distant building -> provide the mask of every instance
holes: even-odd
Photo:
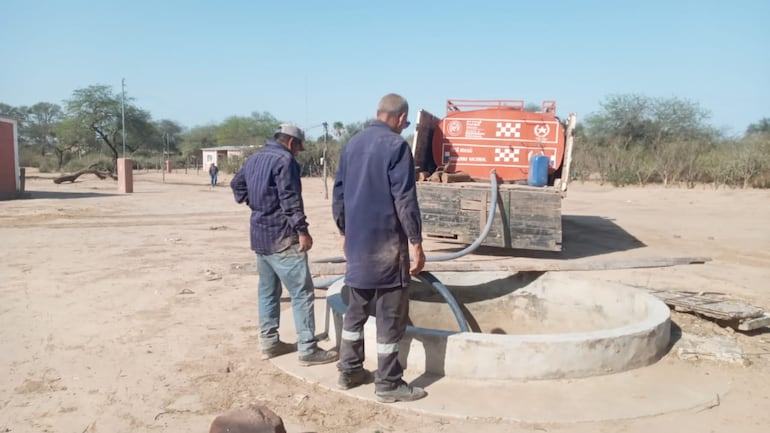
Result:
[[[17,128],[17,121],[11,118],[0,116],[0,199],[9,199],[19,197],[23,192],[23,188],[19,163],[18,135]]]
[[[252,150],[256,148],[255,146],[222,146],[218,147],[201,148],[202,157],[201,155],[202,167],[204,170],[208,170],[211,164],[221,165],[221,162],[232,157],[242,157],[248,150]]]

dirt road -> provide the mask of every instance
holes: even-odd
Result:
[[[529,425],[498,420],[443,418],[361,401],[291,377],[257,356],[256,276],[249,271],[248,209],[234,203],[224,175],[219,188],[209,188],[207,173],[168,173],[163,184],[160,173],[135,173],[134,194],[118,194],[114,182],[83,175],[75,184],[54,185],[50,176],[28,171],[27,187],[32,199],[0,202],[0,371],[0,432],[167,432],[206,431],[214,416],[232,407],[261,400],[283,417],[291,432],[463,432],[492,433],[528,431],[589,432],[707,431],[724,432],[761,432],[770,427],[770,334],[766,331],[743,335],[690,315],[673,312],[673,320],[687,334],[728,339],[740,349],[741,362],[678,359],[675,349],[660,362],[690,366],[729,383],[729,391],[711,408],[638,419],[575,424]],[[565,258],[602,257],[707,256],[714,259],[707,264],[664,268],[592,272],[593,277],[662,289],[708,292],[770,310],[770,191],[742,191],[709,189],[615,188],[575,183],[565,201]],[[322,179],[304,179],[305,199],[315,243],[311,259],[339,255],[339,243]],[[428,250],[447,246],[428,243]]]

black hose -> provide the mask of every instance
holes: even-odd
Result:
[[[476,250],[487,237],[492,227],[497,207],[498,187],[495,170],[494,169],[490,171],[491,192],[491,209],[488,216],[486,224],[483,230],[473,243],[462,250],[457,252],[439,256],[430,257],[426,257],[426,262],[446,261],[458,258],[468,254]]]
[[[452,294],[444,284],[439,281],[436,277],[429,272],[425,271],[416,276],[417,279],[433,286],[436,290],[444,299],[449,306],[457,321],[461,332],[469,332],[469,330],[467,322],[461,308]]]

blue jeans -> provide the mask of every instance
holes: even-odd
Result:
[[[281,252],[267,255],[257,254],[257,269],[259,274],[258,293],[258,303],[260,334],[260,342],[262,349],[267,348],[279,342],[280,306],[280,300],[282,289],[282,282],[290,296],[297,337],[297,348],[300,356],[312,353],[318,344],[315,335],[314,299],[314,289],[308,263],[307,252],[298,252],[299,244],[295,244]]]
[[[216,186],[217,182],[217,174],[210,175],[211,177],[211,186]]]

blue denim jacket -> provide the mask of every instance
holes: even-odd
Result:
[[[299,165],[289,150],[277,142],[269,140],[263,149],[249,157],[240,170],[231,181],[231,185],[236,203],[247,203],[252,210],[250,224],[251,249],[260,254],[270,254],[282,251],[298,241],[298,234],[308,233],[308,226],[304,209]]]

